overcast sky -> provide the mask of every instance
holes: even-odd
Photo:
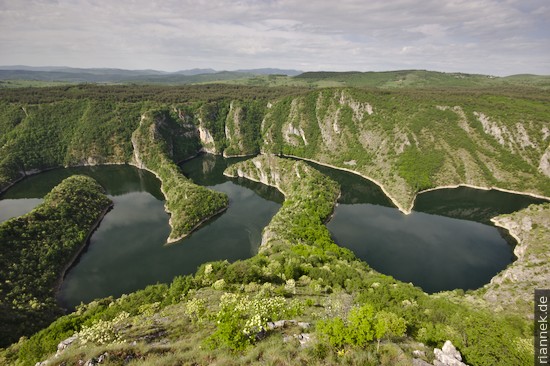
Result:
[[[550,0],[247,0],[243,1],[209,0],[104,0],[0,0],[0,65],[62,66],[83,67],[112,67],[130,69],[153,69],[171,71],[194,68],[213,68],[219,70],[271,67],[305,70],[368,70],[424,69],[440,71],[507,75],[519,73],[550,74]]]

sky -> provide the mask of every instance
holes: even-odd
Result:
[[[95,67],[173,71],[196,68],[212,68],[218,70],[231,70],[269,67],[310,71],[326,70],[339,71],[382,71],[404,69],[421,69],[448,72],[476,73],[502,76],[521,73],[550,75],[550,0],[246,0],[242,1],[212,0],[0,0],[0,65]]]

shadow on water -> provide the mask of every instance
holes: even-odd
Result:
[[[11,188],[0,197],[2,199],[35,198],[42,198],[54,187],[64,179],[74,175],[86,175],[92,177],[105,188],[107,195],[116,196],[135,191],[149,192],[156,198],[160,200],[164,200],[160,187],[160,183],[156,177],[150,172],[127,165],[103,165],[101,166],[92,166],[68,168],[62,168],[50,170],[34,175],[29,176]]]
[[[502,214],[506,214],[521,210],[532,204],[540,204],[548,201],[526,195],[521,195],[495,190],[480,190],[467,187],[457,187],[459,188],[443,189],[426,192],[419,195],[416,199],[414,209],[416,211],[489,224],[491,218]]]
[[[513,248],[516,243],[505,231],[492,225],[490,219],[498,215],[513,212],[545,200],[493,190],[485,191],[462,187],[454,189],[445,189],[427,192],[418,196],[412,214],[405,215],[398,211],[377,185],[355,174],[307,162],[340,184],[342,193],[332,219],[327,225],[336,243],[352,250],[357,256],[379,272],[393,276],[400,280],[413,283],[429,293],[453,289],[476,289],[489,282],[492,277],[514,260]]]
[[[223,158],[203,155],[182,164],[182,170],[198,183],[228,194],[230,202],[229,208],[222,214],[210,220],[189,236],[176,243],[165,245],[170,229],[168,222],[169,216],[164,210],[164,198],[160,190],[160,183],[152,173],[129,166],[102,166],[52,170],[25,179],[6,192],[0,206],[5,202],[9,203],[9,211],[21,214],[33,208],[32,204],[39,204],[42,197],[64,178],[74,174],[85,174],[93,177],[103,186],[114,203],[114,207],[104,218],[92,236],[87,249],[67,274],[58,295],[58,301],[67,308],[72,308],[80,303],[107,296],[117,296],[137,290],[151,284],[171,282],[175,276],[194,273],[199,265],[207,261],[224,260],[232,261],[248,258],[256,253],[261,241],[261,232],[279,208],[283,196],[275,189],[261,185],[227,179],[222,173],[227,163]]]
[[[130,166],[106,166],[57,169],[29,177],[8,190],[0,201],[0,213],[8,215],[20,215],[41,202],[41,198],[63,179],[74,174],[87,174],[103,185],[115,204],[92,237],[87,251],[67,275],[59,295],[60,302],[69,307],[101,297],[121,295],[158,282],[170,282],[174,276],[193,273],[200,264],[208,261],[245,259],[255,254],[261,241],[261,232],[281,206],[284,196],[274,188],[242,179],[230,179],[222,175],[226,166],[247,158],[225,158],[205,154],[181,164],[182,172],[196,183],[228,194],[230,202],[228,210],[212,219],[185,239],[171,245],[164,245],[170,230],[159,182],[153,174]],[[513,260],[512,246],[504,239],[505,235],[487,222],[490,218],[499,214],[512,212],[542,200],[496,191],[483,191],[467,188],[439,190],[422,194],[417,198],[415,210],[411,215],[402,215],[377,185],[355,174],[313,164],[316,168],[341,184],[342,193],[332,219],[327,225],[337,243],[352,250],[376,270],[407,282],[411,282],[429,292],[459,288],[472,289],[482,286]]]

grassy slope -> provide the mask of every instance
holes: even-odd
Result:
[[[126,359],[133,359],[134,364],[152,365],[157,364],[303,364],[410,365],[414,348],[424,350],[431,362],[430,347],[439,346],[448,338],[460,349],[468,365],[524,365],[532,359],[531,323],[516,316],[502,315],[451,301],[453,293],[429,297],[419,289],[373,271],[350,252],[333,243],[321,222],[331,211],[339,189],[336,184],[303,163],[271,157],[259,157],[229,168],[227,173],[245,176],[271,184],[285,191],[285,204],[266,229],[264,237],[266,241],[261,252],[253,258],[231,264],[224,261],[202,265],[196,275],[176,278],[171,285],[155,285],[116,300],[106,299],[81,307],[77,312],[61,318],[29,340],[14,345],[0,356],[5,363],[32,364],[54,351],[57,342],[82,329],[80,340],[54,361],[71,363],[96,357],[107,351],[109,362],[120,365]],[[291,317],[315,324],[327,319],[346,319],[351,309],[360,306],[371,306],[375,314],[388,311],[407,322],[405,336],[383,338],[379,351],[373,341],[356,348],[345,340],[343,345],[334,345],[329,335],[321,329],[308,329],[314,340],[306,347],[301,347],[297,341],[283,342],[283,336],[296,334],[305,331],[291,325],[268,332],[265,341],[248,340],[239,351],[230,351],[249,320],[276,299],[283,302],[284,308],[269,314],[265,321]],[[244,308],[226,303],[229,295],[251,304],[258,298],[265,306]],[[108,340],[106,345],[100,340],[81,344],[82,340],[94,338],[94,333]],[[224,308],[234,315],[223,318]],[[125,343],[112,343],[115,338]],[[368,314],[362,320],[369,321]]]
[[[460,92],[399,91],[389,92],[337,88],[315,91],[303,96],[283,99],[272,106],[263,123],[264,151],[302,157],[356,172],[377,181],[400,208],[407,213],[417,192],[439,186],[466,184],[482,187],[495,187],[550,196],[550,179],[538,169],[542,160],[548,159],[547,153],[550,110],[545,96],[507,96],[492,92],[480,92],[473,95]]]
[[[228,204],[228,199],[226,195],[195,184],[184,176],[173,160],[187,156],[198,150],[198,142],[196,138],[192,138],[195,134],[194,124],[179,125],[169,113],[163,110],[150,112],[142,116],[140,125],[132,135],[132,142],[134,146],[134,157],[138,167],[151,170],[158,176],[162,183],[162,190],[166,198],[166,209],[171,215],[170,220],[171,232],[167,242],[175,242],[186,236],[205,220],[213,216],[226,208]]]
[[[103,193],[103,188],[91,178],[82,176],[74,176],[64,180],[46,196],[43,203],[26,215],[6,221],[0,225],[0,306],[0,322],[2,326],[0,330],[1,345],[6,346],[23,335],[30,335],[51,322],[61,313],[55,299],[56,285],[67,267],[86,242],[89,232],[94,229],[112,203]]]
[[[420,70],[401,70],[397,71],[377,72],[308,72],[292,77],[276,75],[253,76],[248,78],[219,81],[228,84],[259,86],[290,86],[315,88],[336,87],[351,87],[392,89],[411,88],[466,88],[470,89],[483,88],[507,88],[530,87],[545,89],[550,89],[550,76],[536,75],[515,75],[504,77],[495,77],[486,75],[457,73],[448,73]]]

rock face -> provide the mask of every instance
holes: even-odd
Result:
[[[74,335],[60,342],[57,347],[56,357],[58,356],[67,348],[78,339],[78,335]]]
[[[434,351],[435,358],[434,363],[435,366],[468,366],[462,362],[462,358],[460,353],[454,346],[451,341],[447,340],[442,348],[442,349],[435,348]]]
[[[496,310],[514,307],[517,313],[527,316],[532,315],[533,303],[533,298],[532,294],[533,288],[546,288],[550,280],[550,203],[532,205],[520,211],[496,217],[491,220],[495,225],[508,230],[509,234],[516,239],[518,243],[513,251],[518,259],[493,278],[482,290],[482,297]]]

